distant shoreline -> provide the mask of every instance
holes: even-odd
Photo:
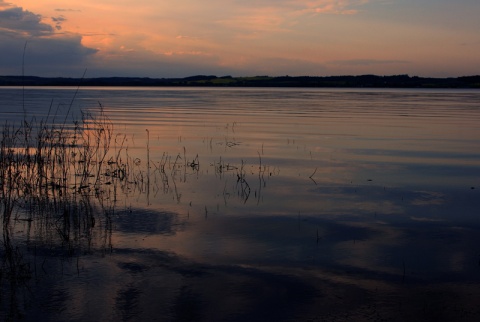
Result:
[[[403,75],[383,76],[372,75],[350,76],[284,76],[274,77],[266,76],[244,77],[198,75],[189,77],[181,78],[115,77],[81,78],[48,77],[26,76],[0,76],[0,86],[119,86],[166,87],[171,86],[202,87],[297,87],[332,88],[457,88],[480,88],[480,75],[446,78],[432,78]]]

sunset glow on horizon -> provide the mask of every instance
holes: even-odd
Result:
[[[204,2],[189,0],[170,1],[138,0],[97,1],[83,0],[64,1],[0,0],[0,75],[20,75],[22,71],[22,55],[26,43],[25,58],[23,68],[27,75],[47,76],[80,77],[86,68],[88,77],[113,76],[182,77],[200,74],[243,76],[266,75],[308,75],[315,76],[372,74],[383,75],[405,74],[430,77],[451,77],[480,74],[480,2],[473,0],[452,1],[448,0],[399,1],[381,0],[267,0],[260,1],[212,0]]]

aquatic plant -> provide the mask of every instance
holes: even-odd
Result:
[[[142,160],[138,155],[131,155],[127,134],[117,133],[102,104],[81,112],[81,117],[68,122],[68,118],[73,102],[73,98],[68,107],[67,115],[61,116],[52,113],[53,102],[45,119],[28,119],[25,112],[22,121],[16,124],[6,122],[1,129],[0,144],[0,210],[2,222],[3,247],[0,247],[0,319],[14,320],[22,314],[21,304],[29,297],[28,286],[32,278],[37,280],[42,272],[47,273],[50,260],[78,260],[82,255],[101,250],[102,254],[113,250],[112,234],[118,199],[124,201],[129,194],[144,195],[149,203],[150,193],[170,194],[178,204],[182,201],[181,183],[187,183],[190,174],[199,177],[201,161],[198,154],[189,155],[186,148],[176,154],[163,153],[161,156],[151,153],[150,132],[146,128],[146,159]],[[241,202],[247,203],[251,194],[251,171],[246,169],[247,162],[243,160],[238,164],[227,163],[221,158],[213,164],[214,174],[224,181],[223,198],[234,195],[227,190],[233,190]],[[266,184],[264,174],[268,169],[259,153],[258,178],[258,190],[254,192],[258,204],[262,187]],[[240,144],[234,139],[225,139],[225,147],[234,148]],[[212,208],[205,206],[205,218]],[[230,178],[233,185],[226,186]],[[2,312],[9,312],[6,317]],[[22,232],[15,236],[16,231]]]
[[[20,125],[5,123],[1,132],[0,149],[0,188],[3,247],[1,251],[0,274],[0,290],[10,289],[9,311],[14,317],[17,311],[15,296],[18,285],[30,279],[32,264],[27,260],[19,249],[12,232],[15,225],[22,222],[27,224],[27,241],[31,236],[52,241],[66,251],[68,257],[81,250],[87,253],[91,246],[93,231],[97,226],[106,250],[109,246],[109,236],[111,232],[111,216],[113,212],[116,187],[128,184],[129,170],[128,163],[123,161],[122,146],[116,148],[115,155],[109,151],[113,134],[113,126],[101,106],[97,113],[82,113],[82,121],[74,121],[72,126],[67,126],[66,122],[59,124],[49,117],[40,121],[24,119]],[[102,217],[97,219],[99,213]]]

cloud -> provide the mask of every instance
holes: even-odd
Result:
[[[41,16],[33,13],[29,11],[24,10],[20,7],[10,7],[0,11],[0,30],[5,32],[22,35],[38,36],[51,34],[53,32],[53,28],[49,25],[41,22]]]
[[[258,9],[252,12],[240,13],[233,16],[226,17],[216,22],[232,31],[249,30],[268,32],[284,31],[285,30],[282,26],[286,20],[277,9],[269,8],[262,9]]]
[[[153,77],[184,77],[199,74],[209,74],[220,75],[235,74],[235,69],[228,67],[220,66],[219,57],[201,52],[189,51],[188,52],[176,51],[158,53],[145,50],[131,50],[124,48],[119,51],[109,51],[98,57],[93,61],[88,72],[88,77],[114,76]]]
[[[57,64],[65,65],[66,64],[74,64],[80,61],[84,61],[85,57],[95,53],[97,49],[87,48],[81,44],[81,36],[76,34],[67,34],[60,37],[56,37],[41,39],[33,39],[28,42],[28,49],[27,54],[35,56],[35,59],[40,59],[43,64],[47,64],[53,67]]]
[[[406,64],[410,63],[409,61],[401,60],[387,60],[367,59],[355,59],[351,60],[342,60],[332,61],[328,63],[333,65],[354,66],[368,66],[378,65],[399,64]]]
[[[11,3],[8,3],[3,0],[0,0],[0,8],[4,7],[8,7],[13,6]]]
[[[51,21],[55,24],[55,28],[42,21],[42,16],[2,1],[0,5],[0,69],[4,74],[16,75],[20,74],[23,64],[26,74],[31,75],[51,76],[56,75],[77,75],[87,67],[89,59],[98,50],[82,46],[82,36],[74,33],[56,33],[54,29],[61,30],[61,24],[66,20],[64,16],[52,17]],[[25,47],[25,61],[21,62]]]
[[[235,32],[249,31],[252,36],[251,31],[262,32],[284,32],[288,31],[297,24],[300,17],[307,15],[311,16],[328,14],[345,15],[350,15],[360,13],[360,7],[368,3],[371,0],[285,0],[275,1],[267,0],[265,1],[235,1],[236,5],[234,10],[223,13],[220,19],[215,20],[216,23],[220,24],[231,32]]]
[[[55,23],[55,27],[57,30],[61,30],[62,28],[62,23],[66,21],[67,19],[62,15],[61,15],[57,17],[51,17],[51,20]]]
[[[279,8],[283,11],[291,11],[308,12],[330,14],[350,14],[358,12],[357,8],[370,2],[372,0],[273,0],[255,1],[235,0],[239,7],[245,7],[245,3],[249,7],[254,8],[254,10],[261,8]]]
[[[331,14],[348,15],[357,14],[358,10],[356,8],[369,2],[368,0],[299,0],[295,1],[299,6],[304,8],[299,8],[299,12],[303,13],[324,14]]]
[[[179,39],[185,39],[196,40],[200,38],[198,37],[188,36],[184,35],[179,35],[174,38]]]
[[[62,8],[58,8],[56,9],[55,10],[55,11],[60,12],[81,12],[81,10],[77,9],[68,9]]]

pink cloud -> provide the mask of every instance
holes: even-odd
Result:
[[[356,14],[360,11],[354,8],[365,4],[369,2],[369,0],[298,0],[298,4],[304,7],[300,11],[303,13],[328,14],[332,14],[349,15]]]

